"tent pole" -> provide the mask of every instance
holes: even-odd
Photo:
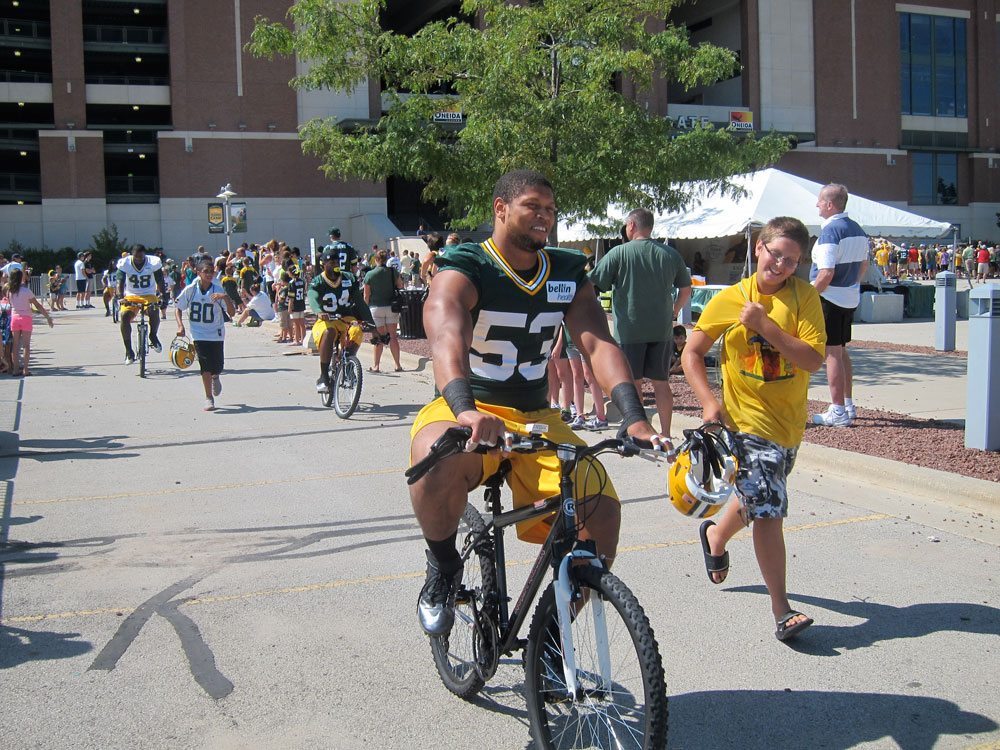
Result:
[[[742,278],[749,278],[751,274],[750,270],[751,260],[751,225],[747,224],[746,230],[747,249]]]

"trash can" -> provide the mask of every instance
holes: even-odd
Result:
[[[990,283],[978,287],[969,293],[969,339],[967,365],[967,392],[965,438],[965,448],[1000,451],[1000,284]]]
[[[408,289],[398,292],[402,302],[402,308],[400,312],[399,329],[399,337],[403,339],[422,339],[427,337],[423,326],[422,317],[423,306],[427,293],[427,289]]]

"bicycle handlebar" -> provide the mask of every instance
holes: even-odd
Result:
[[[526,436],[515,434],[509,451],[527,454],[547,450],[573,450],[572,463],[577,464],[584,458],[608,451],[614,451],[625,457],[643,454],[658,458],[667,456],[663,451],[654,451],[652,443],[627,436],[607,439],[592,446],[588,445],[562,444],[537,435]],[[441,461],[448,457],[464,452],[472,433],[471,428],[458,426],[447,429],[431,447],[427,455],[404,472],[409,486],[416,483]],[[478,445],[471,452],[483,454],[498,447],[487,445]]]

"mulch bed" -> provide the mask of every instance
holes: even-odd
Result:
[[[964,427],[960,424],[885,411],[858,407],[856,422],[849,428],[830,428],[809,424],[806,429],[804,441],[816,444],[996,482],[1000,482],[1000,452],[972,450],[964,447]],[[698,418],[701,408],[692,390],[681,377],[671,380],[675,412]],[[965,357],[966,352],[940,352],[930,347],[891,344],[883,342],[854,341],[848,346],[892,351]],[[402,350],[423,357],[430,357],[430,346],[426,339],[399,339]],[[809,414],[824,412],[828,403],[809,401]],[[643,396],[647,407],[653,407],[652,390],[647,384]]]

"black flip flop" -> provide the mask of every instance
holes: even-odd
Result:
[[[791,610],[787,612],[778,620],[775,635],[778,640],[784,641],[790,639],[813,624],[813,619],[809,618],[793,625],[789,626],[788,621],[797,616],[804,616],[801,612]]]
[[[720,581],[716,581],[713,577],[713,573],[727,573],[729,569],[729,556],[728,551],[724,552],[721,556],[712,555],[710,546],[707,536],[707,531],[710,526],[716,525],[713,521],[707,520],[702,523],[699,531],[705,564],[709,579],[712,583],[718,585],[725,581],[725,577]]]

